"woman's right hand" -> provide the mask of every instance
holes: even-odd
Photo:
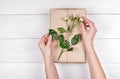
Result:
[[[94,23],[88,19],[84,17],[83,18],[84,21],[80,24],[80,28],[82,33],[82,38],[85,45],[85,46],[90,44],[90,46],[93,42],[93,40],[97,30],[96,29]]]
[[[53,42],[52,37],[51,35],[47,34],[45,34],[41,39],[38,45],[42,52],[43,56],[44,59],[47,60],[51,60],[52,58],[52,54],[51,47]]]
[[[93,22],[84,17],[83,18],[84,21],[80,24],[80,26],[82,33],[82,37],[85,48],[87,60],[88,60],[89,67],[90,69],[91,79],[107,79],[105,74],[100,63],[98,58],[94,49],[93,42],[96,32],[97,31]]]

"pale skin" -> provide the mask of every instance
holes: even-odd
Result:
[[[106,79],[106,77],[101,65],[96,54],[96,52],[95,52],[93,43],[94,37],[96,33],[96,31],[97,31],[95,26],[93,22],[88,19],[84,17],[83,18],[84,21],[80,24],[80,28],[82,33],[82,37],[86,53],[86,56],[88,61],[89,67],[91,78],[92,79]],[[44,35],[41,39],[39,43],[39,46],[42,52],[44,60],[46,73],[46,78],[49,79],[59,79],[58,73],[54,63],[51,50],[51,46],[54,41],[52,39],[51,35],[45,34],[47,35]],[[90,26],[86,28],[86,25]],[[88,28],[90,29],[87,29]]]

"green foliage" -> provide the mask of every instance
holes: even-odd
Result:
[[[74,45],[75,45],[79,42],[80,38],[80,34],[78,34],[74,35],[74,36],[71,40],[71,44]]]
[[[60,47],[65,49],[69,49],[70,45],[70,42],[67,40],[62,41],[64,42],[60,42]]]
[[[82,18],[78,18],[77,22],[78,20],[78,24],[79,24],[84,20]]]
[[[63,33],[67,32],[64,28],[60,27],[57,29],[61,32],[59,33]]]
[[[53,36],[51,37],[56,40],[58,39],[58,33],[53,29],[49,29],[49,34]]]
[[[60,53],[58,57],[58,61],[59,60],[63,53],[65,49],[68,51],[73,51],[74,47],[73,49],[72,45],[77,45],[80,40],[80,34],[77,34],[73,36],[70,42],[66,39],[65,38],[63,34],[64,33],[70,33],[71,34],[73,32],[74,28],[78,26],[79,24],[83,22],[83,19],[78,17],[74,15],[75,16],[69,17],[67,17],[62,20],[66,22],[67,30],[65,28],[61,27],[57,28],[58,32],[59,30],[60,35],[53,29],[49,29],[49,34],[53,36],[51,37],[55,40],[59,40],[59,46],[62,48]],[[67,22],[71,21],[70,22],[70,23]]]
[[[59,38],[60,43],[64,41],[64,36],[62,35],[60,35]]]
[[[66,50],[68,51],[73,51],[73,47],[72,47],[68,49]]]
[[[71,19],[71,21],[73,21],[77,19],[77,18],[74,14]]]

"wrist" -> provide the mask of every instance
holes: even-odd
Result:
[[[89,47],[93,46],[93,42],[86,41],[88,42],[84,42],[85,47]]]
[[[93,43],[91,42],[86,42],[88,43],[84,43],[85,49],[86,50],[90,50],[94,48]]]
[[[54,63],[53,58],[50,56],[46,56],[48,57],[44,57],[44,62],[47,63]]]

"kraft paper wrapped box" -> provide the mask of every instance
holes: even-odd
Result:
[[[55,41],[53,45],[52,46],[52,54],[54,58],[54,61],[57,62],[61,62],[65,63],[70,62],[77,62],[75,63],[81,62],[85,62],[85,52],[82,39],[80,36],[80,40],[77,45],[74,45],[73,48],[74,48],[73,51],[64,51],[64,53],[62,54],[60,59],[58,61],[57,59],[60,53],[61,49],[59,45],[59,42]],[[82,17],[84,16],[85,18],[86,14],[86,10],[83,8],[54,8],[50,10],[50,28],[53,29],[54,29],[58,32],[57,28],[59,27],[63,27],[63,28],[67,29],[66,23],[61,19],[64,17],[69,17],[75,15],[78,17]],[[70,40],[74,35],[80,33],[81,35],[81,31],[79,27],[76,27],[73,31],[71,35],[70,36],[66,34],[64,34],[65,38],[66,39],[70,41]]]

